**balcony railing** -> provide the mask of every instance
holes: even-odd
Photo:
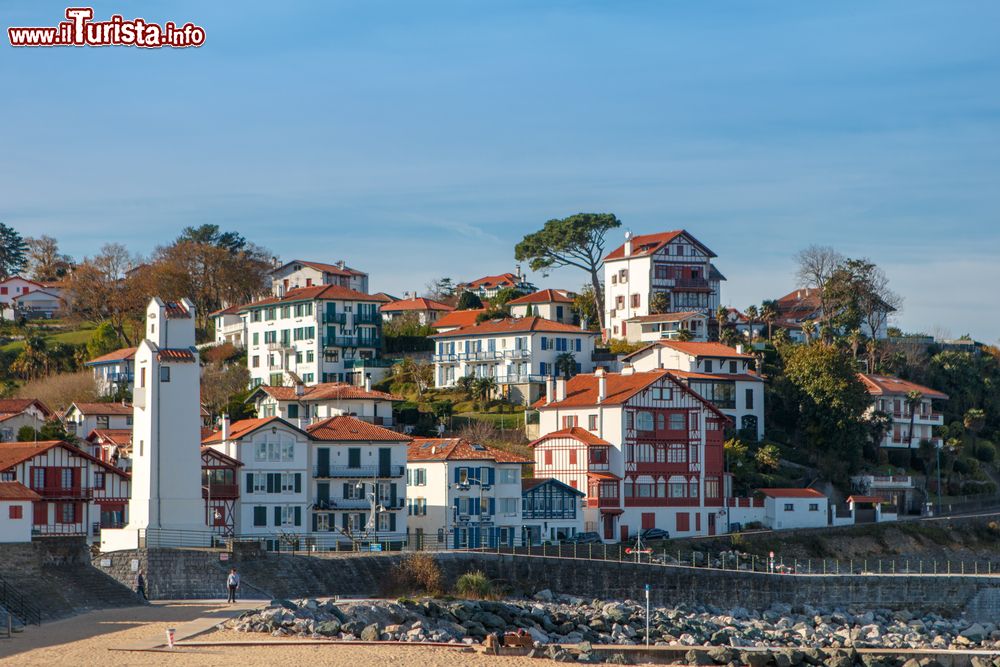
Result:
[[[483,350],[481,351],[474,351],[461,353],[461,359],[465,361],[493,361],[503,359],[503,352],[494,350]]]
[[[446,354],[436,354],[432,355],[432,362],[439,363],[457,363],[460,359],[460,355],[456,353],[448,353]]]
[[[587,505],[590,507],[620,507],[620,499],[616,496],[600,496],[596,498],[590,496],[587,500]]]
[[[32,490],[45,498],[84,499],[89,499],[93,497],[93,489],[89,487],[65,487],[46,486],[42,487],[32,487]]]
[[[289,350],[294,349],[290,342],[282,342],[273,342],[267,343],[266,348],[269,351],[278,351]]]
[[[545,383],[546,379],[546,376],[538,374],[513,374],[509,375],[499,376],[495,378],[498,384],[515,384],[538,383]]]
[[[234,499],[239,497],[239,485],[235,484],[213,484],[202,486],[202,497],[216,499]]]
[[[317,478],[357,478],[361,479],[399,477],[405,475],[405,466],[397,465],[382,466],[376,465],[366,465],[357,467],[332,465],[328,466],[318,466],[313,466],[313,476]]]
[[[343,325],[346,324],[347,318],[346,313],[324,313],[321,314],[321,323],[326,324],[339,324]]]
[[[345,360],[344,365],[345,369],[381,368],[389,368],[395,365],[393,361],[385,359],[353,359],[351,360]]]
[[[371,313],[354,313],[354,324],[377,324],[381,322],[381,315],[378,311]]]

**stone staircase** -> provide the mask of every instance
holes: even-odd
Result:
[[[77,543],[66,541],[48,543],[44,541],[22,544],[0,545],[0,572],[5,584],[31,603],[38,616],[34,619],[21,619],[30,622],[50,620],[95,609],[136,605],[137,601],[133,592],[91,565],[86,545],[82,540]]]

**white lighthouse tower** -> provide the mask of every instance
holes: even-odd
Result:
[[[181,531],[195,532],[185,537],[185,544],[193,545],[199,534],[209,540],[201,489],[200,372],[198,352],[195,346],[195,307],[191,301],[165,302],[155,296],[147,306],[145,338],[139,343],[134,359],[133,425],[131,487],[127,525],[122,530],[102,530],[102,550],[109,551],[140,546],[171,546]]]

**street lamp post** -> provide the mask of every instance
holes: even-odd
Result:
[[[370,501],[370,514],[368,531],[372,536],[375,543],[379,543],[377,534],[378,528],[378,515],[385,511],[385,507],[379,504],[378,499],[378,481],[377,472],[373,476],[372,482],[366,482],[371,485],[371,492],[365,496]],[[360,480],[356,483],[356,488],[364,493],[366,481]]]

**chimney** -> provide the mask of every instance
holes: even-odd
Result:
[[[555,401],[563,401],[566,397],[566,379],[558,376],[555,380]]]
[[[631,363],[625,362],[622,366],[621,375],[625,376],[629,376],[634,374],[634,368]]]
[[[364,384],[364,388],[366,392],[371,392],[371,373],[365,373]]]
[[[345,263],[344,260],[338,260],[337,264],[338,268],[342,269],[345,267]]]
[[[735,349],[738,354],[743,354],[743,351],[744,347],[742,343],[738,343],[735,345]]]
[[[606,381],[606,373],[604,367],[598,367],[594,373],[598,380],[598,393],[597,402],[602,403],[605,399],[607,394]]]
[[[554,399],[554,378],[551,376],[546,376],[546,404],[551,403]]]
[[[296,397],[301,398],[304,394],[304,386],[301,382],[297,382],[294,388],[294,392]]]
[[[632,232],[629,230],[625,232],[624,256],[627,257],[631,256],[632,252]]]
[[[228,414],[223,414],[221,418],[221,424],[222,438],[223,442],[229,441],[230,426],[230,422]]]
[[[580,326],[581,330],[587,330],[588,321],[586,317],[581,317]]]

